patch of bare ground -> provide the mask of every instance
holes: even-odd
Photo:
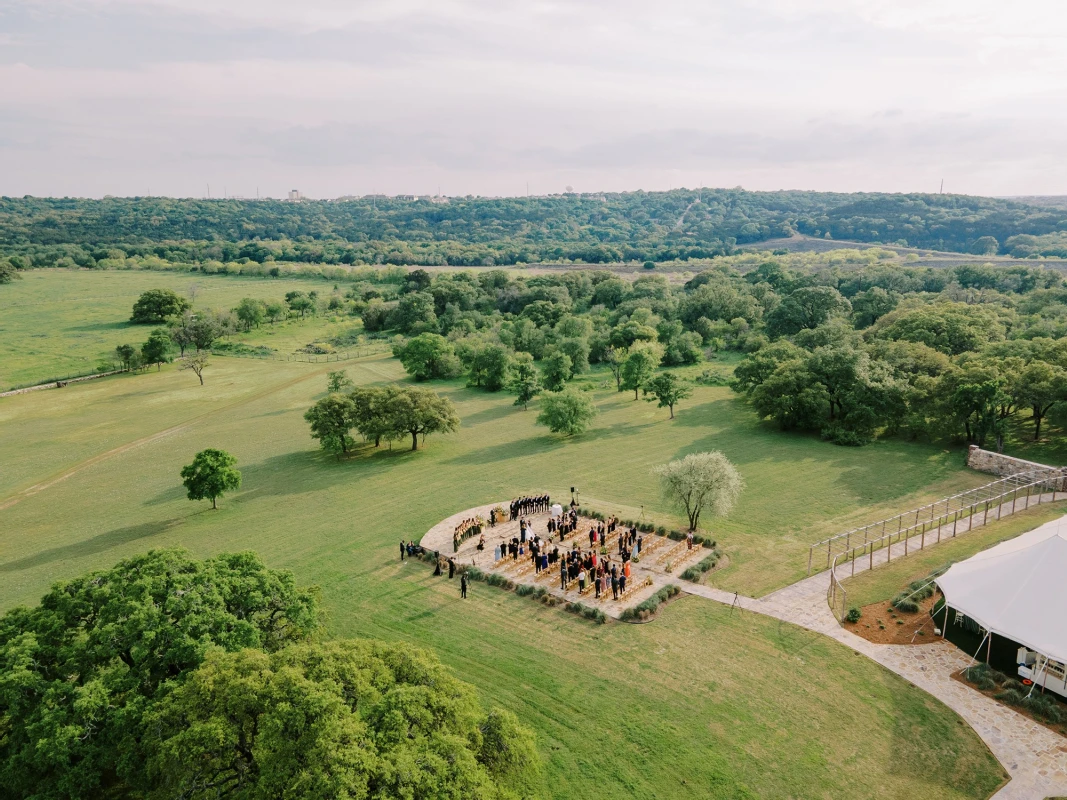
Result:
[[[936,594],[919,603],[919,610],[914,613],[906,613],[893,608],[890,601],[884,601],[861,607],[861,618],[855,623],[843,623],[846,629],[869,641],[880,644],[906,645],[911,644],[921,645],[937,641],[939,637],[934,634],[935,622],[929,613],[941,595]]]

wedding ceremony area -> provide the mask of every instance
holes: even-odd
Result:
[[[415,549],[437,555],[442,574],[459,579],[460,573],[471,566],[488,574],[499,574],[517,585],[535,586],[565,602],[580,602],[616,619],[667,585],[678,582],[679,574],[712,552],[689,536],[676,540],[655,532],[640,531],[635,523],[626,527],[617,517],[593,518],[593,511],[551,501],[547,494],[537,494],[457,512],[430,529],[418,543],[401,543],[401,550],[412,556]]]

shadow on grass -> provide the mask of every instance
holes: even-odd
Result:
[[[385,445],[375,449],[372,444],[362,445],[344,457],[338,457],[319,450],[296,451],[271,457],[257,463],[242,467],[242,485],[249,489],[244,494],[255,492],[257,497],[293,495],[316,491],[382,474],[410,458],[423,457],[421,440],[420,450],[412,453],[409,443],[395,443],[392,451]],[[173,492],[169,491],[160,496],[173,497]]]
[[[590,434],[586,434],[568,439],[548,434],[546,429],[546,434],[469,451],[448,460],[446,464],[478,465],[544,454],[563,448],[570,441],[581,441]]]
[[[136,325],[127,321],[109,321],[68,327],[67,330],[72,331],[101,331],[127,329],[134,333],[143,328],[146,334],[151,330],[153,326],[147,325]]]
[[[116,529],[89,539],[50,549],[13,561],[0,564],[0,573],[16,572],[45,565],[70,558],[78,558],[97,554],[128,543],[158,535],[182,525],[185,521],[184,517],[157,521]]]
[[[512,404],[499,404],[475,413],[466,416],[462,418],[462,424],[466,427],[472,427],[482,423],[490,422],[506,417],[515,412],[522,412],[521,407],[510,405]]]

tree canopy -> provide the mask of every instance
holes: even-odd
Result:
[[[101,796],[201,800],[289,797],[382,800],[395,797],[512,800],[541,796],[543,777],[532,734],[507,711],[483,708],[473,687],[458,680],[430,653],[407,645],[364,640],[321,641],[315,592],[297,587],[289,573],[267,569],[253,553],[222,555],[199,562],[180,550],[157,550],[55,586],[36,609],[17,608],[0,617],[0,775],[6,795],[51,800],[87,800]]]
[[[171,317],[175,317],[180,315],[192,306],[189,302],[176,294],[173,290],[163,288],[148,290],[142,293],[134,305],[130,321],[137,324],[161,324]]]
[[[559,392],[548,392],[542,395],[540,402],[541,409],[536,421],[540,425],[548,427],[550,431],[571,436],[585,432],[598,413],[592,398],[587,394],[571,387]]]
[[[291,574],[267,569],[253,553],[243,553],[196,561],[182,550],[156,550],[73,580],[57,583],[36,609],[16,608],[0,618],[0,722],[0,780],[12,796],[43,798],[89,798],[124,785],[145,788],[140,735],[144,714],[191,670],[200,665],[212,647],[230,652],[253,647],[270,653],[308,638],[317,626],[317,607],[313,594],[295,586]]]
[[[732,508],[744,487],[744,482],[740,474],[730,461],[719,451],[690,454],[682,458],[654,468],[653,473],[659,477],[664,498],[670,503],[683,510],[689,520],[689,530],[693,531],[697,529],[701,515],[706,511],[716,516],[726,516]]]
[[[197,453],[192,463],[182,468],[181,475],[189,500],[211,499],[213,509],[217,508],[217,499],[226,493],[241,488],[241,473],[236,468],[237,459],[227,452],[219,449],[209,448]]]

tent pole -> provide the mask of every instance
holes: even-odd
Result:
[[[985,638],[980,642],[979,648],[976,651],[968,665],[969,666],[960,671],[961,673],[974,664],[978,653],[985,642]],[[987,631],[986,637],[990,636],[988,631]]]

